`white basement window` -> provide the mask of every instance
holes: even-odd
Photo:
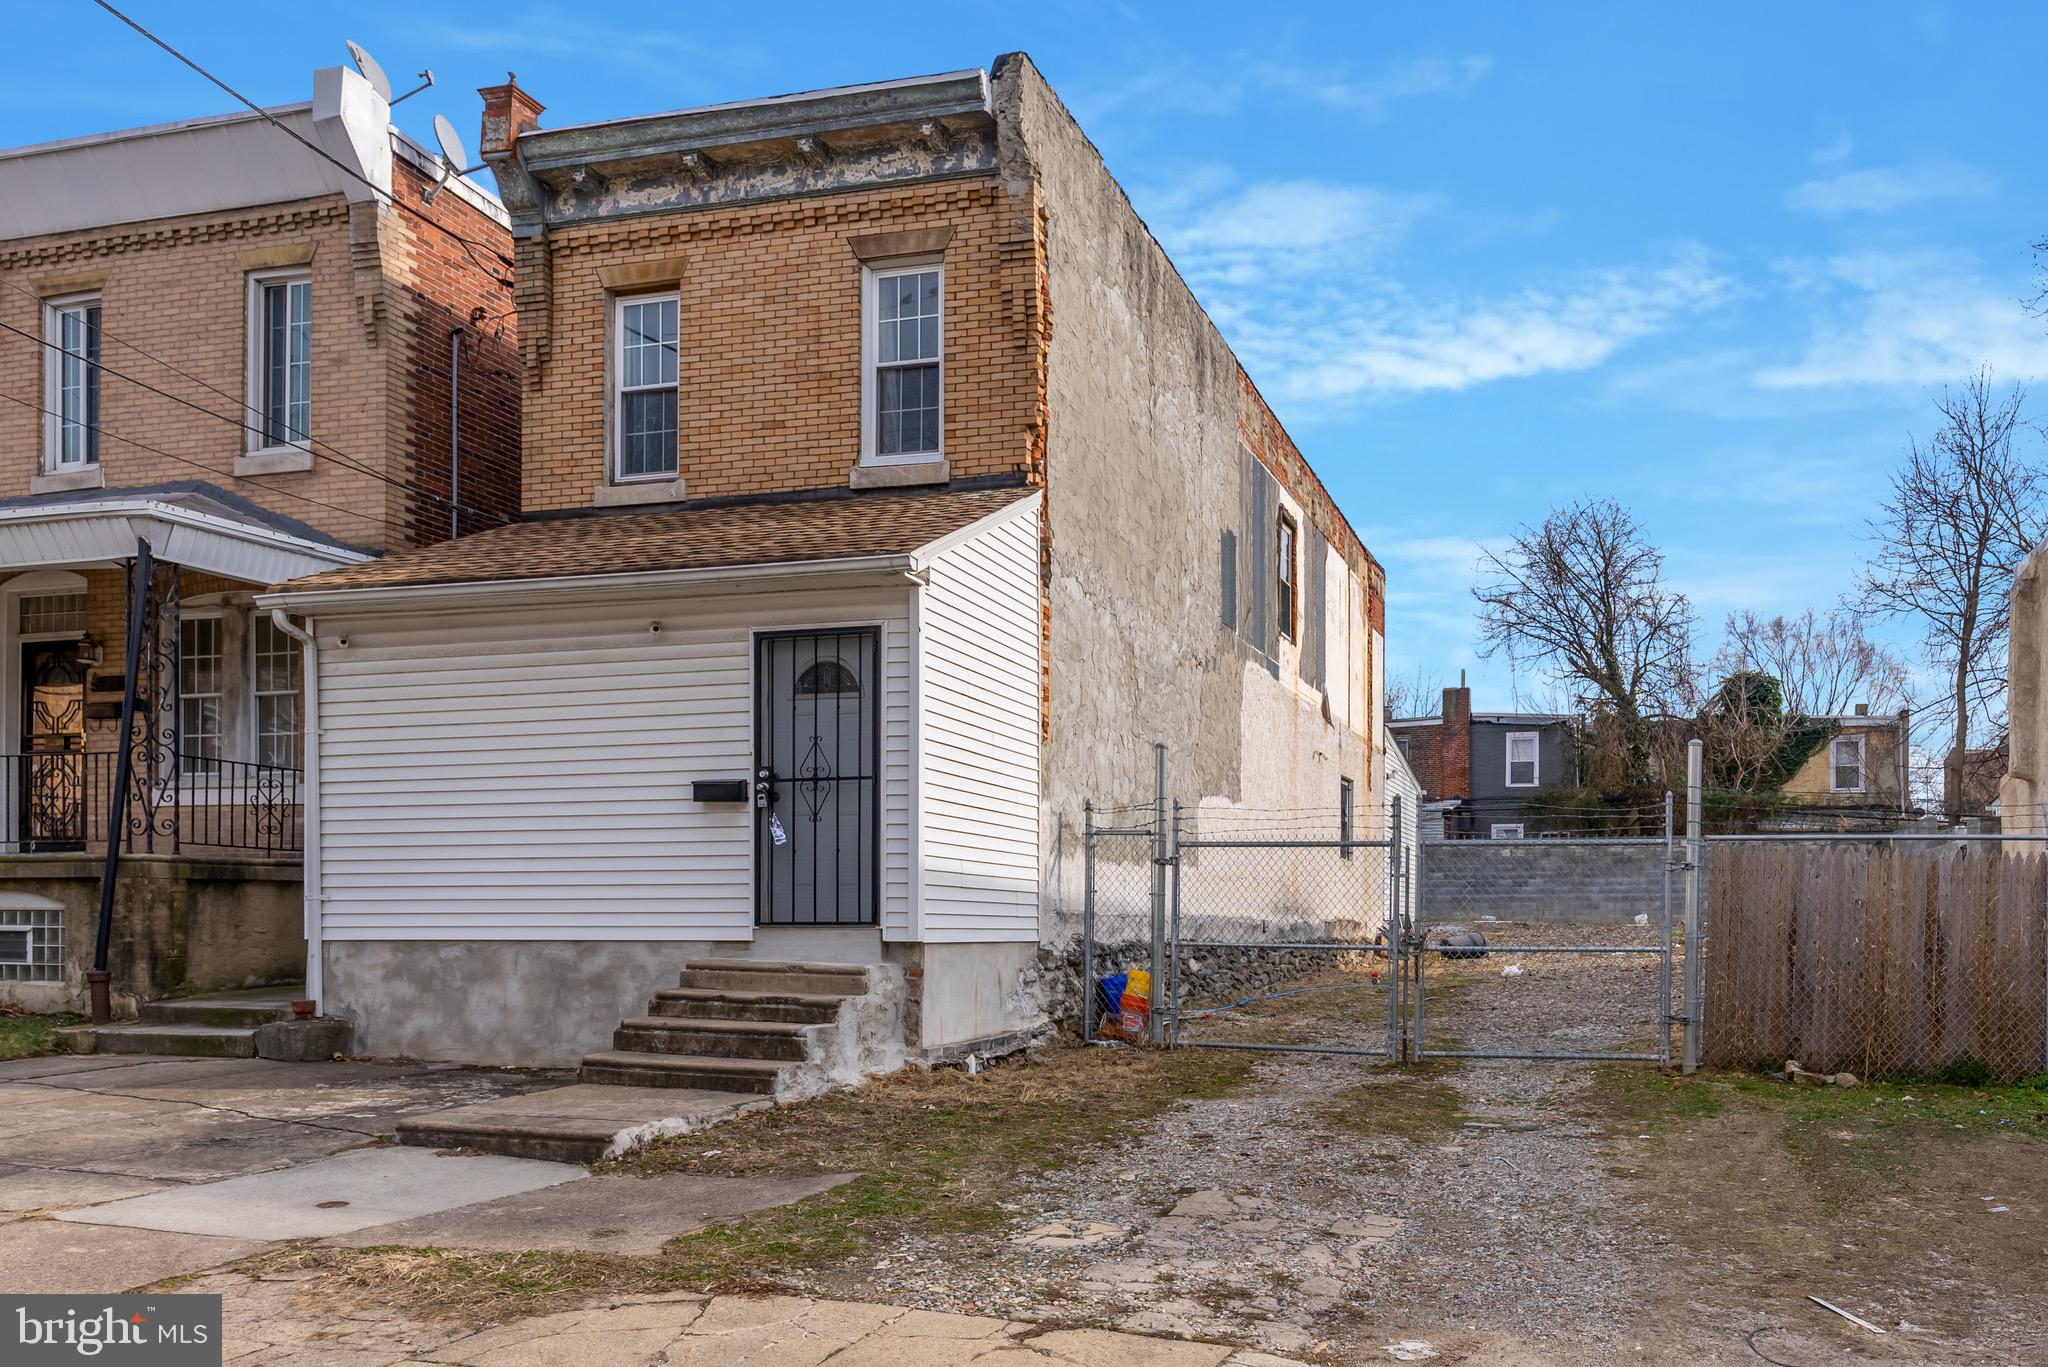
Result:
[[[252,451],[308,446],[310,442],[311,327],[311,277],[303,270],[258,272],[249,276],[248,363],[249,406],[260,415],[248,440]]]
[[[615,302],[613,383],[614,483],[675,479],[679,468],[679,295],[621,297]]]
[[[1539,781],[1539,735],[1535,732],[1510,732],[1506,738],[1506,785],[1510,787],[1535,787]]]
[[[1865,789],[1864,736],[1840,736],[1831,741],[1830,751],[1831,791],[1838,793],[1862,793]]]
[[[866,269],[863,340],[864,359],[862,460],[871,463],[909,463],[941,459],[943,448],[943,266],[934,262]]]
[[[46,303],[45,336],[50,345],[45,351],[45,472],[56,473],[85,469],[99,462],[101,302],[97,296],[83,296]]]
[[[1495,840],[1506,839],[1522,839],[1526,837],[1525,823],[1510,823],[1496,822],[1490,824],[1490,838]]]

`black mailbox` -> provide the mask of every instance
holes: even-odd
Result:
[[[692,800],[701,803],[745,803],[748,799],[748,785],[746,780],[692,780]]]

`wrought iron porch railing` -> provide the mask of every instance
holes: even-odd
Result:
[[[299,769],[176,754],[168,761],[137,765],[114,832],[127,853],[169,853],[206,849],[275,856],[301,853],[303,846],[303,776]],[[119,756],[111,751],[43,751],[0,755],[0,852],[53,853],[105,851]]]

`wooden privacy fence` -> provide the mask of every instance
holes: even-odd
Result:
[[[1896,1076],[2015,1079],[2048,1070],[2048,854],[2040,842],[1981,840],[1866,840],[1708,841],[1705,858],[1703,1062],[1724,1067],[1776,1066],[1791,1058],[1813,1071],[1850,1071],[1866,1079]]]

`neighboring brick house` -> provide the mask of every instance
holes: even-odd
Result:
[[[898,1048],[930,1058],[1017,1041],[1045,1023],[1049,963],[1072,942],[1082,901],[1082,803],[1151,801],[1154,740],[1171,742],[1174,796],[1193,808],[1380,810],[1385,578],[1081,132],[1024,55],[974,70],[557,129],[539,127],[540,103],[514,83],[485,89],[482,146],[513,216],[525,389],[524,523],[289,584],[262,601],[312,621],[319,743],[308,857],[317,908],[311,989],[372,1051],[528,1065],[589,1061],[595,1080],[718,1085],[798,1018],[722,997],[719,984],[795,960],[794,997],[846,980],[902,994]]]
[[[519,373],[507,217],[494,196],[465,180],[422,202],[441,165],[391,126],[386,101],[354,70],[313,72],[313,100],[270,112],[332,162],[253,113],[194,119],[0,151],[0,565],[0,852],[0,926],[28,932],[0,935],[0,999],[75,1006],[92,948],[98,864],[81,857],[105,846],[126,682],[129,569],[144,538],[157,564],[137,678],[136,783],[121,822],[127,864],[112,964],[122,997],[299,975],[304,958],[299,866],[302,646],[252,600],[264,585],[502,523],[519,513]],[[460,426],[459,492],[453,489],[451,414]]]
[[[1444,688],[1437,716],[1392,719],[1387,724],[1395,745],[1409,763],[1423,789],[1426,839],[1519,838],[1535,834],[1543,789],[1577,782],[1578,762],[1574,717],[1560,714],[1512,713],[1473,714],[1469,687]]]

